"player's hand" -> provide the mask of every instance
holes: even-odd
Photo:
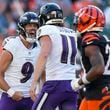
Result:
[[[30,96],[33,101],[35,101],[37,95],[36,94],[36,85],[34,84],[32,84],[30,90],[29,89]]]
[[[18,101],[22,99],[23,97],[23,96],[22,92],[18,91],[16,91],[12,97],[13,100]]]
[[[71,86],[74,91],[77,91],[85,86],[83,84],[81,85],[78,83],[80,79],[79,77],[78,79],[74,80],[71,81]]]

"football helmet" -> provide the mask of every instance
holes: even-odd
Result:
[[[97,7],[92,5],[88,5],[87,7],[82,8],[77,12],[76,12],[74,16],[73,23],[76,27],[76,29],[79,33],[83,33],[89,31],[103,31],[103,29],[105,25],[105,16],[103,12]]]
[[[47,24],[63,24],[63,12],[61,8],[58,4],[54,3],[48,3],[44,5],[40,8],[39,16],[40,22],[40,24],[41,26]]]
[[[28,32],[26,31],[25,26],[28,24],[34,23],[38,26],[36,27],[39,27],[39,19],[37,14],[33,12],[27,12],[23,14],[20,18],[18,24],[18,30],[19,34],[20,34],[24,37],[26,41],[31,42],[35,42],[36,38],[36,32],[34,36],[33,36]],[[36,30],[37,32],[37,29]]]

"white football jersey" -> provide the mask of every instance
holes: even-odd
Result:
[[[106,49],[105,53],[109,55],[105,68],[105,70],[103,74],[104,75],[110,75],[110,43],[108,43],[105,48]],[[110,41],[107,36],[104,35],[104,39],[105,38],[107,42],[110,42]]]
[[[43,36],[48,35],[50,38],[52,42],[52,50],[47,60],[46,67],[46,80],[71,80],[75,78],[75,63],[76,49],[77,45],[76,44],[77,41],[75,40],[77,39],[76,34],[74,31],[65,27],[61,27],[52,25],[46,25],[41,27],[40,27],[37,33],[37,37],[38,39]]]
[[[10,65],[6,71],[5,74],[5,79],[11,87],[17,91],[22,91],[25,97],[28,97],[29,95],[29,91],[32,80],[32,75],[34,71],[34,67],[40,50],[40,47],[37,41],[35,44],[34,46],[33,44],[33,48],[30,49],[26,48],[19,37],[14,37],[12,38],[8,38],[3,42],[5,42],[4,45],[4,49],[5,49],[11,53],[13,57],[12,61]]]

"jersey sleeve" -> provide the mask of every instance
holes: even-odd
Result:
[[[16,50],[16,44],[13,38],[7,38],[6,39],[5,38],[3,42],[2,46],[3,44],[3,49],[9,51],[12,55]]]
[[[37,32],[37,39],[39,40],[42,36],[49,35],[51,34],[52,30],[50,27],[51,26],[46,25],[41,27],[40,27]]]
[[[99,34],[95,33],[89,33],[85,34],[82,38],[82,40],[81,44],[84,48],[85,47],[89,45],[94,45],[101,46],[101,36]]]

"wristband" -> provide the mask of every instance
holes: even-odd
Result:
[[[10,87],[7,91],[7,93],[11,98],[13,96],[16,91],[15,91],[11,88]]]
[[[82,82],[85,84],[89,84],[91,82],[87,80],[86,75],[83,75],[82,78]]]

